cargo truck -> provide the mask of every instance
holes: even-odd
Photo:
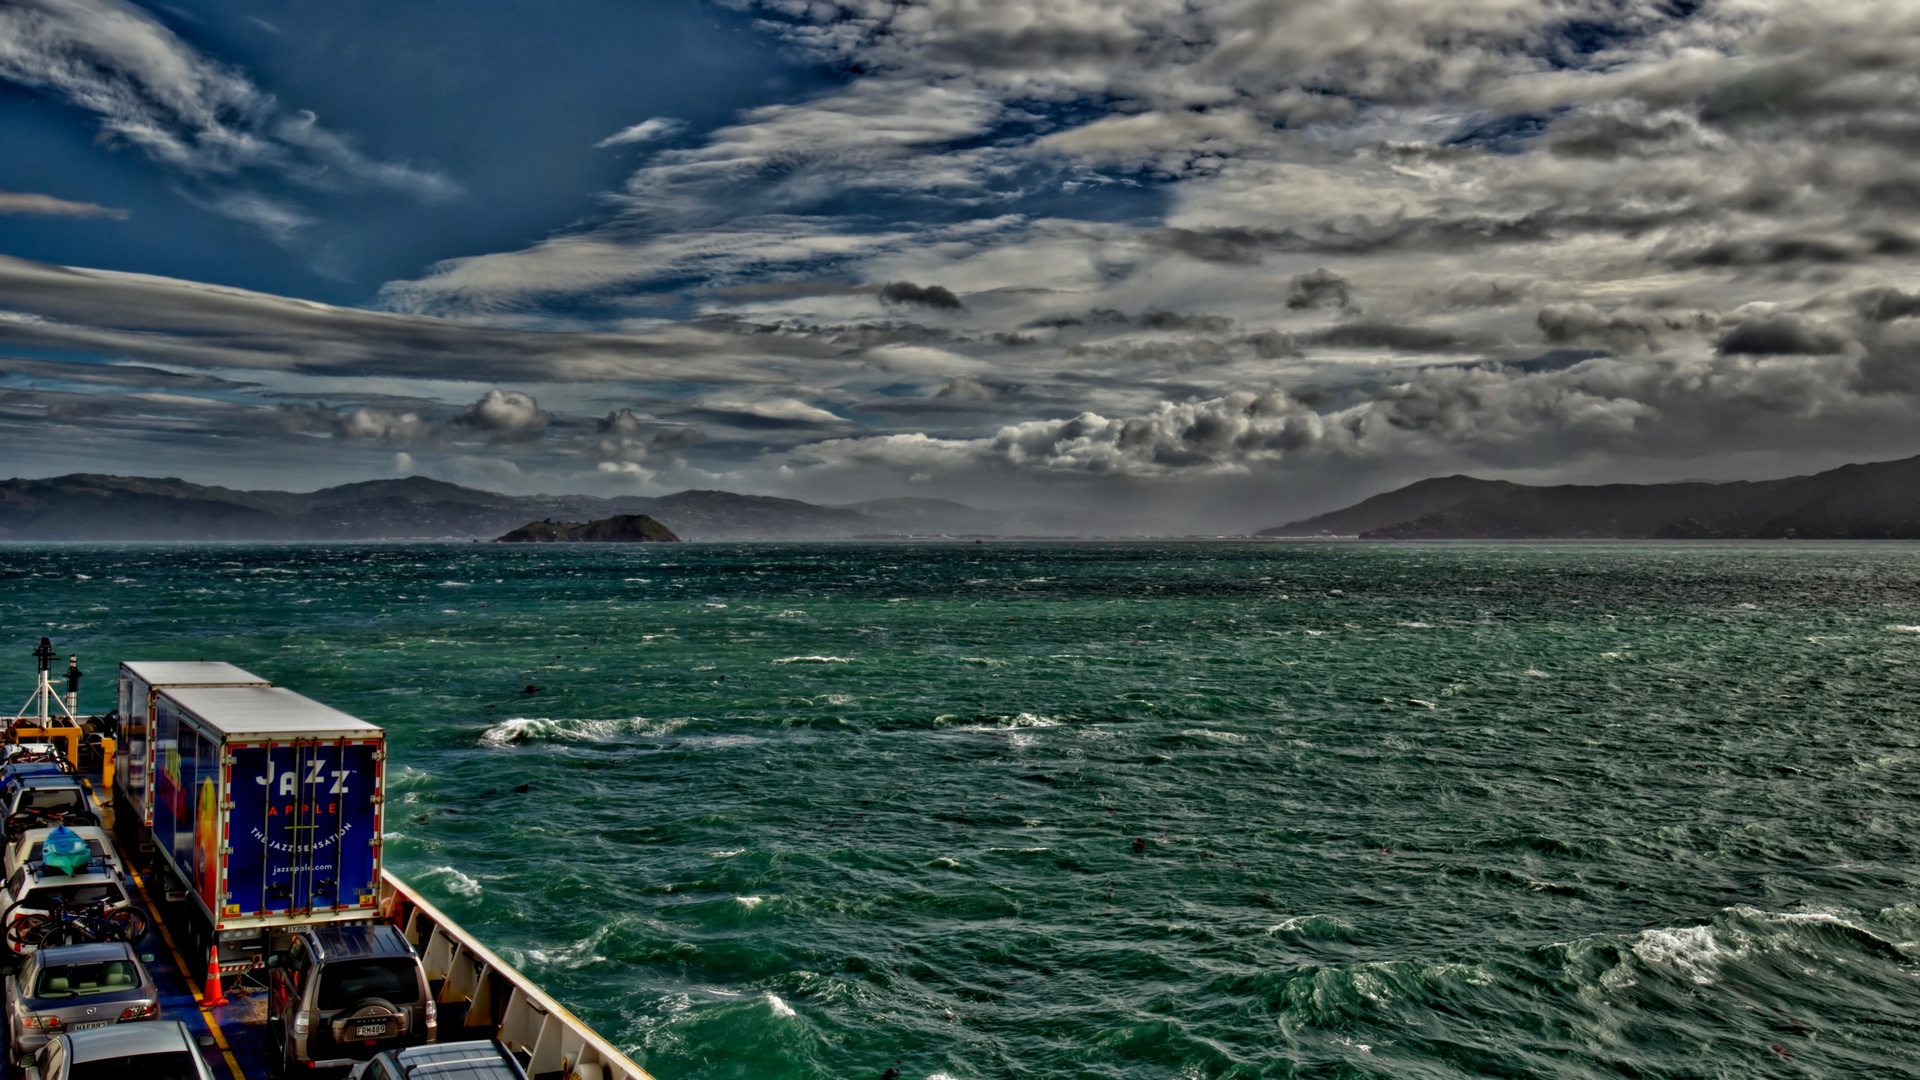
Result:
[[[149,735],[155,694],[167,688],[195,686],[271,686],[269,682],[231,664],[220,662],[198,662],[144,661],[119,664],[118,710],[118,736],[115,749],[114,796],[116,822],[136,827],[128,835],[140,835],[152,822],[151,786],[154,747]]]
[[[280,687],[175,687],[156,692],[152,712],[152,842],[183,886],[204,947],[217,941],[223,966],[264,956],[270,940],[294,926],[372,920],[377,914],[381,861],[385,746],[383,729]]]

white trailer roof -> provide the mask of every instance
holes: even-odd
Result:
[[[170,688],[161,693],[211,727],[232,737],[312,735],[329,738],[363,739],[380,735],[382,728],[315,701],[286,688],[259,686],[252,687]]]
[[[121,669],[144,681],[151,687],[207,685],[271,685],[269,680],[260,678],[232,664],[221,662],[142,662],[122,661]]]

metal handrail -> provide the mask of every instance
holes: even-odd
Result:
[[[439,984],[435,999],[441,1006],[441,1039],[451,1041],[447,1031],[459,1005],[458,1027],[487,1030],[510,1051],[524,1056],[525,1071],[533,1077],[556,1073],[570,1080],[654,1080],[649,1074],[392,873],[382,869],[379,897],[380,915],[402,927],[409,942],[419,949],[427,978]]]

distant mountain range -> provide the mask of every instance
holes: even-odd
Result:
[[[1353,536],[1369,539],[1729,539],[1741,538],[1874,539],[1920,539],[1920,457],[1896,461],[1850,465],[1813,475],[1755,482],[1532,486],[1459,475],[1422,481],[1333,512],[1261,531],[1258,535],[1278,537]]]
[[[0,480],[0,540],[296,540],[493,538],[529,522],[545,520],[587,522],[627,514],[647,514],[684,539],[816,539],[903,535],[982,535],[1068,531],[1065,516],[1009,515],[936,499],[885,499],[843,506],[825,506],[787,499],[694,489],[662,497],[511,496],[420,477],[353,483],[306,493],[236,490],[171,479],[75,474],[55,478]]]

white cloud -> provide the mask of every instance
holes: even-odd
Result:
[[[52,216],[81,218],[102,217],[124,221],[132,215],[126,210],[101,206],[93,203],[70,201],[43,194],[0,192],[0,215]]]
[[[105,139],[136,147],[153,160],[206,186],[202,202],[284,240],[296,211],[263,212],[244,189],[250,172],[271,173],[318,190],[388,189],[429,200],[457,195],[460,187],[439,171],[369,157],[343,136],[322,128],[311,111],[282,115],[274,97],[258,88],[243,72],[203,56],[139,8],[115,0],[23,0],[0,8],[0,78],[48,93],[96,115]]]
[[[492,389],[462,412],[459,418],[461,422],[489,434],[491,441],[506,443],[531,441],[541,437],[554,418],[552,414],[541,409],[534,398],[523,392]]]
[[[596,143],[598,149],[651,141],[670,137],[684,131],[687,125],[683,120],[667,117],[654,117],[632,125]]]

